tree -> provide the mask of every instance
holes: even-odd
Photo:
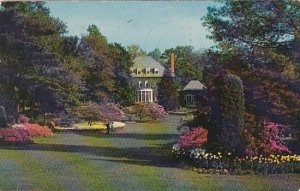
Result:
[[[49,15],[49,10],[44,3],[38,2],[8,2],[3,4],[4,10],[0,12],[1,16],[0,26],[0,39],[1,45],[0,49],[1,71],[1,77],[4,81],[3,85],[7,93],[13,95],[15,102],[20,103],[20,108],[30,107],[29,116],[35,110],[42,113],[47,112],[51,112],[63,108],[65,104],[76,104],[78,101],[81,84],[80,76],[72,69],[67,65],[74,62],[67,62],[63,56],[61,46],[64,38],[62,36],[66,30],[65,25],[59,20],[54,18]]]
[[[95,25],[91,25],[88,27],[89,35],[82,37],[81,41],[79,45],[79,53],[81,58],[85,64],[86,73],[84,74],[85,88],[86,88],[85,95],[85,99],[90,100],[96,102],[104,102],[109,100],[109,96],[114,90],[114,82],[113,78],[115,77],[113,65],[113,59],[109,55],[109,45],[105,37],[101,35],[100,30]]]
[[[128,46],[127,49],[127,50],[133,60],[135,58],[138,56],[142,56],[146,55],[146,52],[144,50],[143,51],[139,45],[130,45],[132,46]]]
[[[250,64],[257,67],[266,66],[278,72],[284,73],[292,67],[299,63],[299,39],[300,21],[299,17],[300,13],[300,2],[292,0],[274,1],[270,0],[264,1],[233,1],[229,0],[224,2],[223,7],[212,7],[208,8],[208,13],[204,19],[205,20],[204,25],[210,29],[211,34],[210,38],[218,42],[218,47],[225,51],[225,49],[229,50],[233,48],[237,48],[243,53],[242,58]],[[294,75],[292,70],[289,75]]]
[[[224,1],[222,7],[214,7],[208,9],[208,13],[204,19],[204,25],[208,27],[211,32],[210,38],[216,41],[217,45],[216,48],[206,52],[207,60],[212,60],[214,64],[210,63],[206,68],[208,82],[214,82],[210,79],[216,78],[218,71],[225,69],[232,74],[236,74],[242,79],[245,93],[245,104],[247,113],[254,114],[259,121],[265,118],[280,124],[290,125],[291,127],[298,128],[300,123],[299,112],[300,102],[299,91],[300,83],[295,70],[299,64],[299,20],[299,8],[300,2],[291,0],[277,1]]]
[[[128,106],[133,104],[135,100],[136,94],[136,86],[134,86],[133,80],[131,75],[130,68],[133,64],[132,60],[127,50],[119,44],[117,43],[113,43],[115,44],[110,44],[110,55],[113,59],[114,72],[115,78],[114,77],[115,85],[115,90],[113,91],[113,95],[112,95],[115,102],[119,103],[124,106]]]
[[[166,111],[175,110],[178,104],[178,87],[175,82],[174,78],[172,77],[168,74],[164,74],[163,78],[162,79],[158,85],[158,103],[163,106]]]
[[[154,50],[148,53],[148,56],[150,56],[156,60],[156,61],[161,62],[162,53],[161,52],[158,48],[155,48]]]
[[[177,46],[176,48],[168,49],[163,53],[163,57],[162,60],[165,60],[165,65],[168,69],[169,68],[169,64],[168,60],[171,52],[174,52],[175,56],[175,72],[176,78],[184,87],[189,81],[194,80],[202,80],[202,66],[200,61],[199,63],[200,54],[201,56],[200,52],[195,52],[192,46]]]
[[[244,91],[241,79],[235,75],[228,75],[224,76],[220,76],[217,87],[218,93],[218,99],[220,104],[222,120],[220,125],[221,133],[219,142],[222,148],[228,152],[232,152],[238,155],[243,155],[245,151],[245,142],[242,138],[242,134],[245,126],[244,122],[245,102],[244,95]]]

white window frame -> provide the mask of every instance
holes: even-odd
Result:
[[[138,87],[141,88],[142,88],[142,81],[137,82],[139,83]]]
[[[146,68],[146,75],[150,75],[150,68]]]
[[[151,89],[141,89],[143,90],[139,90],[137,94],[138,94],[138,102],[145,102],[149,103],[153,102],[153,90]]]
[[[145,84],[145,88],[148,88],[149,82],[146,80],[144,84]]]
[[[159,68],[154,68],[154,75],[159,75]]]
[[[186,104],[193,104],[195,101],[194,95],[192,94],[186,94],[185,98],[186,96]]]

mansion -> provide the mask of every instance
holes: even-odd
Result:
[[[134,82],[137,88],[137,102],[158,102],[158,85],[163,78],[164,75],[170,75],[171,77],[175,77],[175,62],[174,53],[170,53],[170,67],[166,68],[160,63],[150,56],[140,56],[136,57],[133,61],[134,65],[131,68],[131,74],[134,80]],[[203,90],[207,89],[202,83],[196,80],[192,80],[181,90],[179,91],[180,95],[181,101],[180,105],[185,106],[191,105],[195,104],[196,100],[195,99],[195,95]]]

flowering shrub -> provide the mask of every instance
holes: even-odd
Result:
[[[187,149],[199,147],[203,146],[207,141],[207,137],[208,131],[205,129],[201,127],[202,128],[195,128],[189,131],[182,134],[179,139],[179,146],[184,149]]]
[[[202,173],[237,174],[243,174],[256,172],[261,173],[267,174],[274,173],[290,173],[288,172],[296,173],[300,173],[300,155],[274,155],[262,156],[264,155],[254,156],[235,157],[230,153],[223,153],[219,152],[215,154],[213,153],[208,153],[204,150],[200,148],[191,149],[187,150],[183,149],[177,144],[173,146],[172,154],[177,158],[185,160],[193,166],[195,171]]]
[[[25,123],[23,129],[27,131],[29,132],[27,133],[29,133],[31,137],[48,137],[52,136],[52,133],[50,129],[46,127],[41,126],[37,124]]]
[[[261,124],[249,125],[247,126],[246,124],[245,135],[247,143],[246,154],[250,156],[259,155],[265,155],[286,153],[290,153],[289,149],[285,146],[283,142],[282,143],[283,134],[287,129],[288,131],[288,127],[284,125],[278,124],[271,122],[265,121]],[[253,118],[254,117],[248,114],[248,120],[245,121],[249,121],[249,118]],[[250,119],[250,120],[254,121],[256,119]]]
[[[98,107],[99,115],[100,119],[104,121],[111,121],[115,120],[119,121],[123,119],[125,116],[124,112],[120,109],[119,105],[112,103],[108,103],[104,104],[100,104],[99,109]]]
[[[149,112],[147,106],[144,102],[136,102],[133,107],[133,110],[135,111],[133,111],[135,115],[139,117],[140,121],[145,117],[149,115]]]
[[[282,136],[283,138],[282,132],[285,130],[287,130],[287,126],[270,122],[264,122],[264,130],[263,132],[264,136],[264,140],[262,145],[263,151],[265,154],[278,153],[288,153],[290,152],[288,148],[282,143]]]
[[[155,119],[160,118],[167,116],[169,114],[164,110],[163,106],[160,105],[156,103],[150,103],[148,106],[148,112],[150,116],[153,120],[157,120]]]
[[[0,129],[0,143],[12,144],[27,143],[32,143],[30,133],[26,130],[22,128],[2,128],[4,129]]]

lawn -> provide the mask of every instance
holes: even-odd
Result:
[[[87,132],[81,133],[69,132],[55,133],[52,138],[40,138],[35,140],[36,144],[26,146],[12,147],[0,147],[0,190],[87,190],[202,190],[206,191],[211,190],[298,190],[300,187],[300,174],[273,175],[265,176],[261,175],[245,176],[234,176],[203,174],[197,174],[183,164],[179,164],[171,158],[171,145],[177,140],[178,136],[176,125],[178,118],[170,117],[168,120],[158,124],[151,124],[133,123],[129,124],[123,129],[111,135],[106,135],[100,132]]]

